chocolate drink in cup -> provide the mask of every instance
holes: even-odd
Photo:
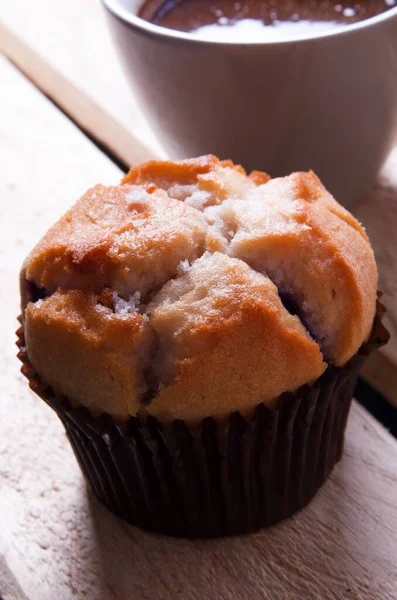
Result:
[[[291,35],[305,35],[344,27],[377,15],[395,6],[397,0],[361,0],[357,3],[352,0],[243,0],[238,2],[231,0],[178,0],[166,1],[148,0],[142,6],[139,13],[140,17],[154,24],[171,29],[187,32],[204,39],[216,40],[251,41],[255,39],[259,41],[288,39]]]

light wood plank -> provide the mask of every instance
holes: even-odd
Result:
[[[165,155],[156,137],[149,127],[126,81],[105,21],[105,12],[99,0],[70,0],[62,3],[49,0],[39,0],[33,4],[25,0],[14,2],[0,0],[0,50],[31,78],[72,117],[128,165],[156,156]]]
[[[47,583],[43,583],[42,567],[46,565],[45,552],[38,544],[47,533],[47,528],[54,530],[60,527],[57,544],[62,546],[67,538],[67,527],[64,521],[59,526],[59,515],[53,515],[53,521],[46,524],[34,510],[46,512],[46,499],[55,493],[56,483],[47,481],[48,459],[65,440],[60,428],[30,395],[21,378],[15,356],[15,333],[19,308],[18,271],[28,251],[51,224],[88,188],[98,182],[109,184],[119,180],[121,173],[81,132],[32,86],[0,54],[0,239],[0,272],[3,283],[0,287],[0,301],[2,308],[0,319],[1,358],[0,368],[0,596],[8,600],[37,599],[44,588],[47,599],[68,598],[63,572],[71,568],[72,561],[64,561],[60,564],[54,559],[47,562],[47,568],[50,572]],[[68,449],[65,463],[62,455],[56,456],[53,466],[80,478]],[[50,591],[53,582],[59,576],[61,582],[53,596]],[[16,565],[14,552],[17,547],[25,548]],[[33,527],[35,536],[26,538],[23,533]],[[84,552],[74,558],[83,566]],[[18,533],[14,526],[18,521],[22,529]],[[29,493],[25,486],[28,481],[33,487]],[[48,443],[47,450],[41,445],[45,439]],[[47,419],[51,427],[45,432]],[[55,434],[53,450],[50,441]],[[35,573],[37,567],[40,572],[37,578]],[[58,509],[62,511],[62,498]]]
[[[382,300],[388,309],[384,322],[391,334],[391,339],[388,345],[370,359],[363,372],[365,379],[386,397],[397,408],[397,279],[396,275],[397,257],[397,145],[387,161],[377,183],[355,208],[355,214],[364,224],[374,249],[379,271],[379,289],[383,291],[384,295]]]
[[[348,428],[345,456],[315,500],[297,516],[269,530],[252,535],[213,541],[176,540],[143,532],[122,522],[101,506],[88,491],[59,421],[48,407],[31,393],[18,370],[14,344],[15,317],[18,312],[17,272],[22,259],[40,234],[90,185],[97,181],[116,182],[121,172],[10,65],[0,57],[0,163],[3,167],[0,182],[0,203],[3,217],[0,221],[0,265],[3,284],[0,288],[2,311],[0,319],[1,350],[0,373],[0,558],[0,592],[9,600],[108,600],[173,599],[196,600],[293,600],[297,599],[342,600],[395,600],[397,596],[397,442],[359,406],[354,405]]]
[[[22,592],[20,587],[13,574],[9,569],[6,562],[2,556],[0,556],[0,598],[6,600],[10,599],[15,600],[29,600],[27,596]]]
[[[392,405],[397,409],[397,382],[396,365],[386,356],[380,352],[376,352],[370,355],[361,373],[362,378],[366,381],[387,400]]]
[[[389,310],[384,321],[391,334],[391,342],[381,351],[387,358],[397,366],[397,279],[395,275],[397,263],[397,145],[390,155],[378,180],[371,191],[357,204],[354,211],[358,218],[364,223],[375,252],[379,273],[379,288],[384,292],[383,301]]]

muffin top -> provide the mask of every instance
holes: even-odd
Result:
[[[21,272],[21,294],[28,357],[42,380],[77,405],[83,404],[95,416],[105,411],[122,423],[131,415],[155,415],[162,423],[181,418],[192,424],[210,415],[220,420],[236,410],[247,416],[261,401],[274,409],[279,395],[315,381],[329,364],[344,365],[369,337],[375,313],[377,274],[374,256],[364,230],[352,215],[334,200],[313,173],[298,173],[272,180],[263,172],[245,173],[243,168],[209,155],[186,161],[152,161],[133,168],[117,187],[96,186],[85,194],[47,233],[26,259]]]

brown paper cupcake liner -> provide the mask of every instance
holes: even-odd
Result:
[[[50,387],[44,386],[30,363],[26,352],[23,327],[18,330],[19,359],[23,362],[22,373],[29,379],[30,387],[56,412],[63,423],[81,469],[99,500],[118,516],[139,527],[176,536],[193,537],[214,537],[250,532],[288,517],[309,502],[327,478],[342,454],[345,429],[352,396],[358,372],[369,353],[387,342],[388,334],[381,322],[384,309],[379,302],[370,340],[362,346],[357,354],[342,368],[330,366],[313,386],[304,385],[295,393],[286,393],[280,396],[277,410],[270,410],[263,404],[258,406],[252,419],[247,421],[238,413],[233,413],[227,425],[220,424],[211,418],[204,419],[198,429],[191,429],[184,421],[176,420],[166,429],[152,416],[145,422],[134,416],[123,426],[117,425],[107,413],[94,420],[85,408],[72,408],[65,397],[56,396]]]

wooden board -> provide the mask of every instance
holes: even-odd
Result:
[[[379,289],[384,292],[383,300],[388,310],[385,320],[386,325],[391,334],[391,339],[388,345],[379,353],[372,356],[364,371],[366,379],[392,403],[397,407],[397,279],[396,275],[397,255],[397,145],[387,161],[377,183],[373,188],[355,207],[355,214],[364,224],[374,249],[379,271]]]
[[[105,21],[105,11],[99,0],[70,0],[61,3],[50,0],[39,0],[33,4],[26,0],[15,2],[0,0],[0,50],[11,60],[69,115],[122,161],[128,165],[165,154],[154,134],[149,127],[126,81]]]
[[[397,408],[397,279],[396,275],[397,255],[397,145],[389,157],[377,182],[369,193],[355,206],[354,211],[356,215],[365,226],[375,252],[379,274],[379,289],[384,292],[383,301],[388,310],[385,320],[385,324],[392,335],[389,344],[379,352],[371,356],[362,373],[363,377],[391,403]]]
[[[273,528],[252,535],[213,541],[176,540],[143,532],[126,524],[112,515],[95,500],[87,489],[60,423],[52,411],[32,394],[19,370],[14,343],[18,302],[17,273],[24,256],[38,237],[88,186],[99,181],[107,183],[117,181],[119,170],[10,65],[0,57],[0,162],[2,173],[0,180],[1,221],[0,267],[2,276],[0,330],[1,339],[0,388],[0,596],[8,600],[139,600],[143,599],[168,600],[250,600],[258,598],[266,600],[397,600],[397,442],[358,405],[354,405],[348,426],[345,456],[314,501],[297,516]]]
[[[153,156],[166,156],[144,118],[125,78],[106,24],[105,13],[100,0],[84,0],[84,11],[81,0],[58,2],[51,0],[19,0],[15,2],[0,0],[0,48],[78,123],[105,146],[123,163],[132,164]],[[380,275],[379,287],[385,292],[385,302],[389,311],[385,321],[392,334],[391,341],[362,373],[369,382],[397,407],[397,279],[394,274],[397,261],[397,148],[392,154],[376,186],[353,210],[368,230],[376,254]]]

